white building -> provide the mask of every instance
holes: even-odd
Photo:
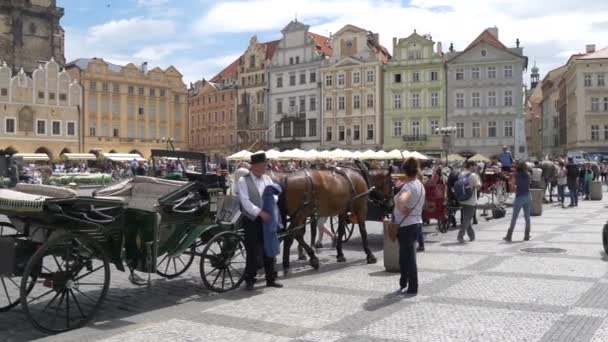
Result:
[[[294,148],[307,149],[317,148],[320,144],[321,138],[321,107],[321,93],[319,68],[323,59],[332,53],[328,38],[309,32],[309,26],[301,23],[296,20],[289,23],[281,32],[283,36],[278,45],[273,57],[269,72],[269,99],[267,103],[269,107],[270,119],[270,145],[281,150]]]
[[[606,84],[606,77],[608,73],[608,48],[595,51],[595,45],[587,45],[585,54],[573,55],[566,64],[564,73],[560,82],[559,96],[560,110],[560,144],[563,151],[581,151],[608,154],[608,88]]]
[[[527,60],[518,41],[515,48],[509,48],[499,41],[497,27],[484,30],[465,50],[459,52],[449,51],[447,65],[447,113],[448,125],[456,127],[456,132],[452,140],[452,148],[454,152],[480,153],[486,156],[499,154],[503,145],[509,146],[515,158],[522,159],[527,157],[524,115],[523,71],[527,68]]]
[[[323,127],[322,148],[334,148],[364,150],[382,148],[383,140],[383,66],[391,57],[387,49],[379,44],[379,35],[367,30],[351,25],[346,25],[331,37],[333,54],[330,58],[324,60],[321,67],[322,93],[323,100],[322,113]]]

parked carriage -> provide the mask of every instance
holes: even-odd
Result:
[[[11,220],[0,224],[0,311],[7,311],[20,303],[30,323],[45,333],[57,333],[79,328],[92,319],[102,304],[109,289],[111,263],[120,271],[131,271],[131,281],[139,285],[150,285],[150,274],[155,273],[166,278],[176,277],[185,272],[193,263],[196,256],[200,257],[200,274],[204,283],[211,291],[222,292],[237,288],[242,283],[246,256],[242,232],[237,227],[238,212],[220,203],[220,210],[214,214],[210,209],[210,189],[222,183],[217,175],[199,175],[189,182],[172,181],[148,177],[137,177],[100,190],[90,197],[78,197],[73,190],[47,186],[18,185],[13,189],[0,189],[0,212]],[[137,272],[148,273],[147,282],[138,282]]]
[[[482,187],[480,191],[480,195],[489,197],[488,205],[492,208],[503,208],[511,193],[515,193],[515,174],[513,171],[505,172],[501,171],[501,169],[496,167],[488,167],[481,172]]]

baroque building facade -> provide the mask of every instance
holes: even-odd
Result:
[[[576,151],[581,150],[587,152],[608,153],[608,88],[605,83],[608,75],[608,48],[595,51],[595,45],[587,45],[584,54],[577,54],[572,56],[565,65],[565,69],[560,82],[560,91],[558,104],[561,105],[560,112],[560,139],[562,151]]]
[[[388,151],[394,149],[417,151],[422,152],[431,156],[440,157],[444,148],[441,137],[437,133],[437,129],[444,127],[446,120],[446,83],[444,69],[444,57],[440,41],[435,50],[435,44],[430,35],[420,35],[414,31],[409,37],[400,39],[393,38],[393,58],[384,68],[384,149]]]
[[[81,142],[81,125],[80,121],[82,105],[82,86],[75,80],[52,59],[39,67],[29,77],[23,69],[14,75],[6,62],[2,62],[0,69],[0,148],[4,149],[11,147],[21,153],[46,153],[51,160],[56,160],[64,153],[76,153],[84,151]]]
[[[217,161],[238,150],[237,125],[237,100],[238,94],[237,79],[238,59],[223,70],[210,81],[203,80],[195,83],[189,90],[188,102],[190,122],[190,149],[197,151],[202,151]]]
[[[329,38],[309,32],[309,26],[295,20],[290,22],[281,32],[283,37],[279,42],[273,57],[269,72],[269,130],[270,136],[269,141],[271,146],[281,150],[294,148],[307,149],[317,148],[321,142],[321,111],[320,107],[321,91],[319,69],[323,60],[332,54]]]
[[[542,92],[542,100],[541,104],[542,110],[542,140],[543,138],[542,148],[544,156],[557,156],[561,154],[559,134],[559,113],[558,109],[559,91],[559,82],[565,70],[565,66],[561,66],[549,72],[543,79],[541,84]]]
[[[365,150],[382,148],[383,99],[383,76],[382,67],[389,61],[391,57],[387,50],[379,44],[379,35],[367,30],[351,25],[347,25],[331,36],[332,55],[321,62],[320,74],[322,103],[321,108],[322,127],[321,132],[321,148],[335,148]]]
[[[451,139],[453,152],[479,153],[488,157],[499,154],[502,146],[509,146],[516,159],[525,159],[527,155],[524,117],[523,71],[527,68],[527,57],[523,55],[523,49],[517,40],[516,47],[508,48],[499,40],[498,29],[495,27],[484,30],[465,50],[457,52],[449,51],[447,58],[447,115],[448,125],[457,128]]]
[[[238,75],[237,77],[238,91],[237,119],[239,146],[239,150],[250,148],[255,150],[264,149],[268,136],[269,119],[267,102],[268,94],[268,72],[273,55],[279,41],[277,40],[265,43],[261,43],[257,40],[257,36],[253,36],[250,40],[248,47],[238,61]]]
[[[48,61],[52,59],[61,66],[65,64],[64,49],[64,31],[60,25],[60,20],[64,13],[64,9],[56,6],[56,0],[1,0],[0,5],[0,60],[4,60],[15,73],[22,68],[29,75],[38,68],[39,63]]]
[[[187,90],[180,73],[172,65],[163,71],[158,67],[148,71],[146,62],[139,67],[131,63],[124,66],[115,65],[98,58],[75,60],[66,66],[67,72],[74,78],[80,80],[84,90],[83,111],[84,141],[85,151],[98,152],[138,153],[145,158],[149,157],[152,149],[166,149],[171,140],[176,149],[182,149],[188,146]]]

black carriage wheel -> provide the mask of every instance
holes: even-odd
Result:
[[[345,243],[349,241],[353,234],[355,228],[355,224],[348,221],[347,222],[345,228],[345,232],[342,238],[342,243]],[[330,217],[330,228],[337,238],[338,232],[338,226],[339,220],[336,216],[335,220],[334,217]]]
[[[20,293],[21,275],[11,276],[0,276],[0,312],[4,312],[8,311],[20,303]],[[24,235],[20,234],[13,225],[7,222],[0,222],[0,237],[12,237],[22,239],[27,239]],[[27,292],[29,293],[33,287],[31,285]]]
[[[202,252],[200,263],[200,273],[204,284],[211,291],[220,293],[232,290],[238,288],[244,280],[246,257],[246,252],[243,237],[236,232],[228,231],[216,235],[206,244]]]
[[[49,240],[41,246],[31,258],[26,267],[24,275],[34,275],[37,279],[31,284],[30,278],[24,277],[21,284],[21,305],[29,321],[42,332],[54,334],[80,328],[90,321],[99,309],[108,292],[110,280],[110,268],[108,258],[102,246],[98,242],[87,237],[67,232],[59,234]],[[31,293],[26,290],[33,286]]]
[[[608,223],[606,223],[603,228],[602,234],[602,238],[603,246],[605,253],[608,254]]]
[[[190,249],[185,251],[179,255],[175,257],[171,257],[167,254],[161,257],[157,265],[157,274],[168,279],[171,279],[181,275],[189,269],[193,262],[195,257],[195,248],[193,245]]]

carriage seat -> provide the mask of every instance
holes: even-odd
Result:
[[[227,226],[233,226],[237,225],[242,215],[239,198],[237,196],[229,195],[223,195],[218,197],[217,204],[216,223]]]
[[[103,198],[112,197],[119,197],[127,203],[127,207],[149,211],[157,211],[158,199],[164,195],[188,183],[181,181],[169,180],[144,176],[137,176],[132,178],[111,186],[98,190],[94,196]]]
[[[55,186],[46,185],[38,184],[30,184],[18,183],[13,189],[13,190],[27,194],[47,197],[54,198],[71,198],[77,196],[77,192],[71,189]]]

